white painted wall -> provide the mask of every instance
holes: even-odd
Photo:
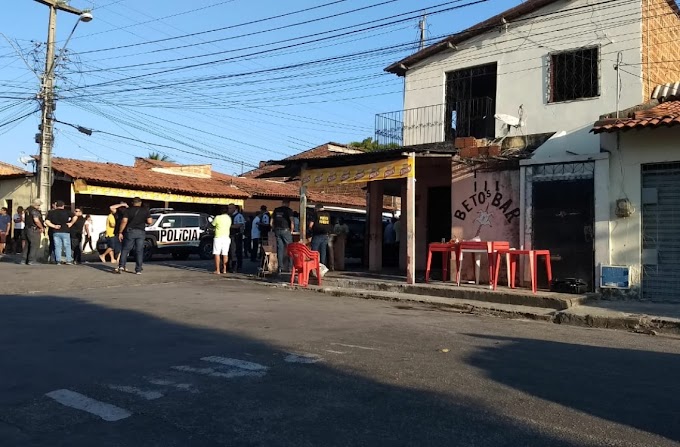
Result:
[[[631,266],[631,284],[638,285],[641,279],[642,243],[641,165],[651,163],[659,163],[680,161],[680,128],[675,128],[663,128],[624,132],[620,133],[620,145],[617,151],[616,134],[601,134],[602,147],[610,151],[609,184],[609,231],[610,261],[612,265]],[[618,218],[615,213],[616,199],[629,198],[635,209],[635,213],[627,218]]]
[[[602,115],[616,110],[616,72],[613,67],[620,50],[625,64],[637,64],[624,68],[631,74],[621,73],[621,84],[620,110],[643,102],[641,72],[641,7],[639,2],[623,2],[597,6],[598,1],[576,0],[558,2],[537,11],[533,16],[586,7],[579,10],[564,12],[559,16],[540,17],[511,24],[505,32],[493,31],[461,44],[457,50],[450,50],[434,56],[408,70],[405,83],[404,110],[444,103],[446,72],[488,63],[497,62],[497,101],[496,112],[517,116],[519,106],[523,105],[525,121],[524,135],[565,130],[567,134],[544,145],[535,153],[534,158],[560,157],[570,152],[580,154],[599,152],[599,137],[588,133],[593,123]],[[547,103],[548,62],[550,53],[594,45],[600,45],[600,97],[561,103]],[[497,124],[496,135],[501,135],[501,125]]]

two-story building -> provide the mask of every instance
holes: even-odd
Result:
[[[656,85],[680,80],[680,20],[675,0],[530,0],[440,41],[388,66],[386,70],[404,78],[404,110],[376,116],[376,139],[382,143],[396,143],[404,147],[432,146],[440,148],[455,145],[451,166],[436,161],[427,167],[428,175],[418,178],[416,206],[422,209],[446,211],[434,219],[416,209],[417,231],[422,235],[432,234],[431,226],[451,227],[451,236],[463,239],[509,240],[514,247],[551,249],[555,276],[583,278],[593,289],[598,282],[598,266],[610,264],[610,212],[615,205],[609,195],[611,168],[608,152],[600,150],[600,138],[590,132],[593,123],[603,114],[631,107],[647,101]],[[416,248],[420,258],[433,238],[420,238]]]

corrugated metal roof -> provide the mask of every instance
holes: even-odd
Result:
[[[655,99],[661,101],[669,99],[674,99],[680,97],[680,82],[673,83],[669,83],[661,85],[656,86],[652,94],[651,99]]]

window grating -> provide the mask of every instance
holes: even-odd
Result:
[[[565,52],[555,53],[550,56],[550,102],[559,102],[599,96],[599,51],[597,47],[591,47]]]

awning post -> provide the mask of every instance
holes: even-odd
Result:
[[[407,212],[405,217],[406,219],[406,279],[408,284],[415,284],[415,276],[416,262],[415,258],[416,250],[416,233],[415,200],[416,192],[415,163],[415,153],[409,153],[409,160],[413,168],[411,175],[406,178],[406,208]]]

